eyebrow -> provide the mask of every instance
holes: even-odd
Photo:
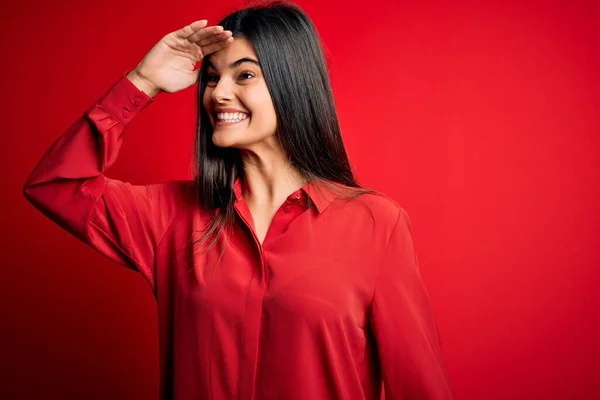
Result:
[[[238,67],[240,65],[245,62],[250,62],[255,64],[260,67],[260,65],[258,61],[252,58],[248,57],[244,57],[230,64],[229,67],[231,69]],[[210,67],[216,70],[217,70],[212,63],[208,60],[206,60],[208,67]]]

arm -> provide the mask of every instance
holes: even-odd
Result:
[[[400,214],[390,237],[380,268],[373,297],[370,324],[376,338],[383,377],[385,398],[393,400],[452,400],[453,395],[444,362],[436,324],[428,295],[419,274],[417,257],[414,250],[409,216],[400,208]]]
[[[107,257],[141,273],[154,289],[154,257],[155,247],[171,221],[174,211],[169,198],[170,183],[138,186],[105,177],[103,172],[114,163],[119,153],[125,129],[138,113],[151,103],[152,99],[131,82],[127,77],[123,76],[61,136],[48,149],[23,186],[23,194],[39,211],[69,232]]]
[[[205,56],[226,47],[233,42],[232,31],[224,31],[222,26],[207,26],[207,20],[199,20],[167,34],[150,50],[134,70],[120,79],[65,132],[48,150],[25,183],[23,190],[25,197],[41,212],[78,238],[113,260],[142,273],[153,289],[155,296],[155,250],[175,215],[173,196],[179,186],[174,182],[162,184],[136,186],[103,176],[104,171],[114,163],[119,151],[125,129],[135,116],[152,101],[151,97],[161,92],[173,93],[197,83],[198,74],[194,67]]]

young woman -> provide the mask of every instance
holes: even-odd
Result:
[[[420,277],[407,213],[389,197],[360,187],[355,180],[344,148],[322,50],[312,22],[300,8],[288,3],[275,3],[245,8],[228,16],[214,27],[202,19],[163,37],[133,70],[125,74],[50,147],[24,185],[24,196],[45,215],[108,258],[140,272],[150,285],[158,305],[162,399],[380,399],[383,386],[387,399],[452,399],[452,394],[429,298]],[[193,180],[136,185],[106,177],[103,172],[115,162],[128,124],[161,93],[172,93],[198,84],[197,172]]]

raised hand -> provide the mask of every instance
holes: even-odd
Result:
[[[152,97],[162,91],[169,93],[173,93],[191,86],[197,81],[198,75],[195,65],[205,56],[224,48],[233,42],[232,32],[223,30],[223,26],[207,26],[207,20],[199,20],[166,35],[150,50],[133,71],[128,74],[128,78],[142,90]]]

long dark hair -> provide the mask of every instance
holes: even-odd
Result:
[[[274,105],[277,121],[277,136],[291,163],[308,182],[318,189],[326,188],[347,199],[352,199],[364,193],[377,193],[359,186],[354,176],[343,143],[325,59],[318,35],[310,19],[300,7],[287,1],[260,2],[231,13],[217,24],[232,32],[234,37],[243,37],[253,45]],[[212,221],[204,232],[201,242],[215,234],[214,245],[221,229],[235,220],[233,184],[238,176],[243,177],[243,167],[240,152],[235,148],[220,148],[212,143],[213,128],[203,104],[208,63],[201,63],[198,82],[198,122],[195,151],[196,155],[194,177],[200,208],[211,211]]]

